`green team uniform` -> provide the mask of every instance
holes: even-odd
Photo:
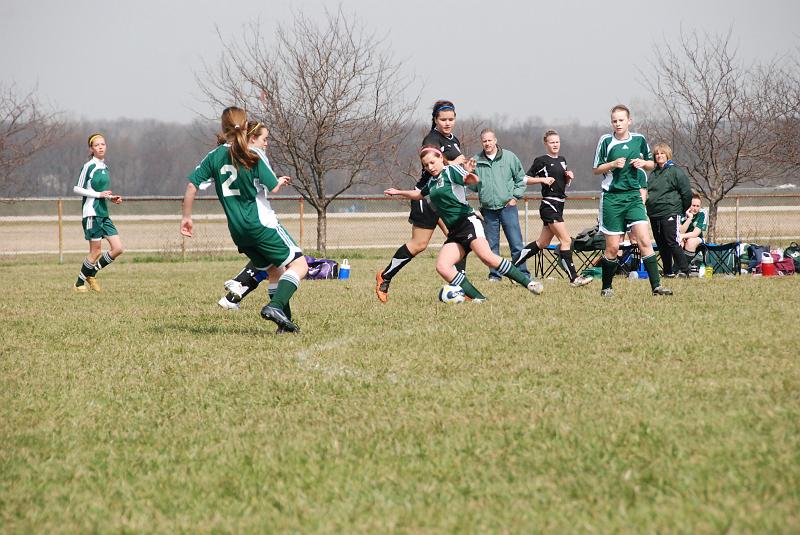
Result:
[[[100,198],[84,195],[82,201],[82,225],[86,240],[96,240],[119,234],[110,218],[106,198]],[[90,192],[101,192],[109,189],[109,175],[107,166],[103,161],[93,157],[82,168],[76,183],[75,188],[86,190]]]
[[[213,185],[225,212],[231,237],[241,252],[247,255],[258,269],[267,269],[270,265],[278,267],[284,266],[303,253],[279,222],[267,199],[267,192],[278,186],[278,180],[268,163],[264,152],[254,148],[249,149],[260,157],[251,170],[234,164],[229,153],[230,144],[223,144],[208,153],[187,179],[201,190]]]
[[[463,178],[469,173],[459,165],[447,165],[437,177],[431,177],[428,182],[421,190],[422,195],[428,198],[447,227],[451,229],[459,221],[474,214],[474,210],[466,200],[467,188]]]
[[[705,219],[705,213],[702,211],[700,211],[696,214],[695,214],[691,222],[687,228],[686,233],[690,233],[696,229],[700,229],[700,233],[697,237],[703,240],[704,231],[708,228]],[[687,218],[684,214],[681,218],[681,224],[685,223]]]
[[[627,158],[623,168],[615,168],[603,175],[599,227],[604,234],[621,235],[633,225],[648,221],[646,212],[639,189],[647,188],[647,173],[642,169],[637,169],[631,165],[630,161],[637,158],[652,161],[653,157],[646,139],[640,134],[630,132],[626,139],[620,141],[612,134],[603,135],[599,140],[593,165],[593,169],[622,157]]]

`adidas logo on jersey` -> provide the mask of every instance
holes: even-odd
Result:
[[[629,149],[629,148],[626,143],[622,148],[625,149]]]

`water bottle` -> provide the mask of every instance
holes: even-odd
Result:
[[[705,267],[705,275],[704,273],[705,278],[712,278],[713,274],[713,267],[710,265],[709,265]]]
[[[705,277],[706,269],[706,267],[704,263],[700,263],[698,270],[698,277],[701,278]]]
[[[637,271],[637,275],[639,279],[648,279],[649,275],[646,269],[642,260],[640,260],[640,264],[638,269]]]
[[[339,267],[339,276],[338,274],[339,279],[349,279],[350,273],[350,265],[348,259],[345,258],[342,262]]]

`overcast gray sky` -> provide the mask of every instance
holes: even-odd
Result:
[[[429,105],[439,97],[454,100],[460,116],[503,117],[511,120],[537,116],[552,122],[575,120],[587,124],[607,121],[607,111],[615,102],[638,103],[647,99],[636,67],[647,69],[655,44],[675,41],[681,28],[723,33],[731,26],[742,59],[766,60],[800,46],[800,2],[793,0],[695,0],[612,2],[560,0],[556,1],[420,1],[342,0],[344,12],[355,14],[366,27],[386,36],[396,56],[415,77],[420,98],[420,119],[427,119]],[[335,10],[337,3],[312,0],[246,2],[198,0],[19,1],[0,0],[0,69],[2,84],[15,83],[23,90],[38,86],[39,96],[75,119],[149,118],[186,123],[209,109],[202,102],[194,77],[204,62],[214,63],[221,53],[215,24],[226,39],[236,36],[247,22],[260,20],[265,32],[290,19],[294,8],[314,18],[322,15],[325,6]]]

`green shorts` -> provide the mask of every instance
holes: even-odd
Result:
[[[622,235],[636,224],[648,222],[645,206],[642,201],[640,190],[621,192],[602,192],[600,206],[599,229],[602,233],[609,235]]]
[[[97,241],[110,236],[114,236],[118,234],[117,230],[109,217],[91,216],[82,219],[82,225],[84,232],[85,239],[88,241]]]
[[[275,227],[264,227],[258,238],[254,241],[249,240],[246,244],[237,244],[239,252],[245,254],[253,263],[256,268],[264,270],[271,266],[280,267],[285,266],[295,259],[302,255],[302,251],[283,227],[279,224]]]

